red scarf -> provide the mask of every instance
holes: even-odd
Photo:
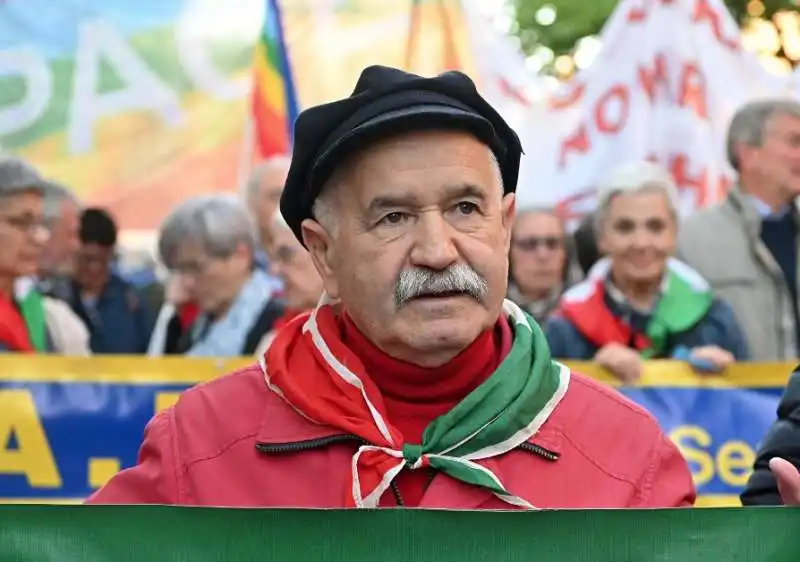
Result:
[[[8,351],[15,352],[23,352],[30,353],[34,350],[25,321],[14,301],[6,295],[0,295],[0,342]]]

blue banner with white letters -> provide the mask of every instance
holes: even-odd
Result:
[[[73,503],[84,499],[120,469],[134,465],[145,426],[154,413],[173,404],[182,390],[249,363],[250,359],[224,360],[189,359],[18,357],[5,356],[0,359],[0,503],[17,502]],[[735,505],[751,470],[758,444],[775,418],[777,403],[793,365],[736,365],[725,376],[699,377],[681,363],[651,362],[638,386],[619,389],[626,395],[651,412],[682,451],[692,471],[700,496],[698,505]],[[612,383],[612,379],[591,364],[569,364],[575,370]]]

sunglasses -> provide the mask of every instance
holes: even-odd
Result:
[[[543,237],[530,237],[513,240],[513,245],[521,250],[532,252],[537,250],[541,246],[551,251],[556,250],[561,248],[563,244],[563,239],[556,236],[547,236]]]

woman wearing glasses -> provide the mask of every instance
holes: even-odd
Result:
[[[0,156],[0,351],[10,353],[56,353],[68,355],[88,355],[88,332],[85,326],[63,301],[43,296],[37,289],[35,277],[44,246],[50,236],[43,219],[43,195],[47,183],[31,166],[19,159]]]

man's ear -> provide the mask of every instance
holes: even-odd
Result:
[[[516,212],[516,197],[515,193],[509,193],[503,196],[501,204],[503,227],[505,229],[504,236],[505,251],[507,254],[510,250],[510,246]]]
[[[321,277],[325,292],[335,300],[339,297],[338,283],[336,279],[332,265],[335,261],[336,255],[332,237],[321,224],[312,219],[306,219],[300,224],[304,243],[309,252],[315,267]]]

